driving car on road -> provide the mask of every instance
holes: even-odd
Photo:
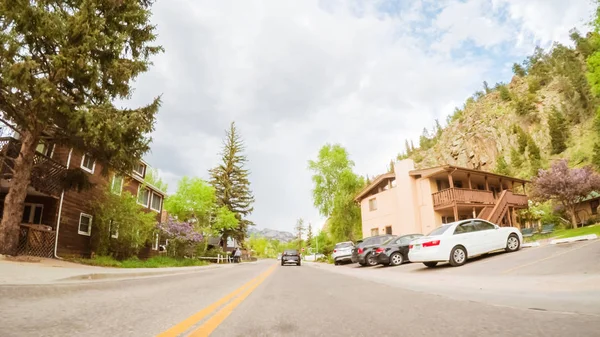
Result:
[[[293,263],[299,266],[301,265],[301,258],[299,253],[298,250],[285,250],[282,255],[281,260],[281,265],[283,266],[287,263]]]
[[[369,237],[362,240],[357,241],[357,244],[352,253],[352,263],[358,262],[361,266],[373,266],[377,265],[377,261],[374,255],[374,248],[380,245],[384,242],[395,236],[389,234],[381,235]]]
[[[437,228],[427,235],[412,241],[409,246],[409,261],[414,262],[422,262],[428,267],[434,267],[440,262],[448,262],[453,266],[461,266],[470,258],[487,253],[503,249],[508,252],[513,252],[520,249],[522,240],[522,233],[516,227],[501,227],[481,219],[471,219],[450,223]]]
[[[421,234],[409,234],[400,236],[399,237],[390,239],[375,249],[374,253],[378,264],[381,264],[385,266],[391,265],[396,266],[400,265],[405,262],[408,262],[409,243],[414,239],[424,236]]]
[[[337,265],[341,263],[341,262],[350,261],[352,260],[352,252],[354,248],[354,246],[353,242],[349,241],[345,242],[341,242],[336,244],[333,251],[332,256],[332,257],[334,261],[334,265]]]

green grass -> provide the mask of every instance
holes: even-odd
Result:
[[[524,239],[525,242],[534,242],[542,239],[555,238],[559,239],[594,234],[598,235],[600,238],[600,224],[592,225],[575,229],[559,229],[549,234],[542,235],[540,234],[536,234],[530,237]]]
[[[199,266],[207,265],[209,262],[193,259],[176,259],[171,257],[161,256],[152,257],[146,260],[141,260],[136,257],[125,260],[119,261],[109,256],[98,256],[91,259],[76,258],[72,260],[75,262],[88,265],[106,267],[129,268],[155,268],[176,267]]]

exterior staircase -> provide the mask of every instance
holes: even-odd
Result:
[[[510,206],[518,206],[522,207],[527,205],[527,197],[522,195],[515,195],[512,191],[508,190],[504,190],[496,201],[494,207],[486,207],[482,209],[478,216],[480,218],[486,220],[495,224],[499,224],[508,211]]]

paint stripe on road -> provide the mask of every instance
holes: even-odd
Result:
[[[274,269],[276,265],[275,265],[235,290],[191,316],[167,330],[156,336],[159,337],[176,337],[182,334],[206,317],[237,296],[245,290],[250,289],[254,290]]]
[[[535,260],[531,262],[511,268],[504,271],[500,274],[507,274],[516,270],[524,268],[544,261],[549,260],[554,258],[580,249],[598,242],[600,242],[600,241],[593,241],[588,243],[587,243],[568,250],[563,252],[558,253],[541,259]]]
[[[260,276],[262,276],[257,282],[253,284],[242,294],[236,298],[224,307],[209,319],[201,326],[196,330],[192,332],[189,336],[192,337],[204,337],[208,336],[231,314],[235,308],[243,302],[275,269],[275,266],[273,266],[264,274]]]

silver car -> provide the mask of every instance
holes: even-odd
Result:
[[[352,252],[354,248],[354,246],[353,242],[349,241],[345,242],[341,242],[336,244],[333,251],[332,256],[335,265],[337,265],[343,262],[347,261],[351,261],[352,257]]]

